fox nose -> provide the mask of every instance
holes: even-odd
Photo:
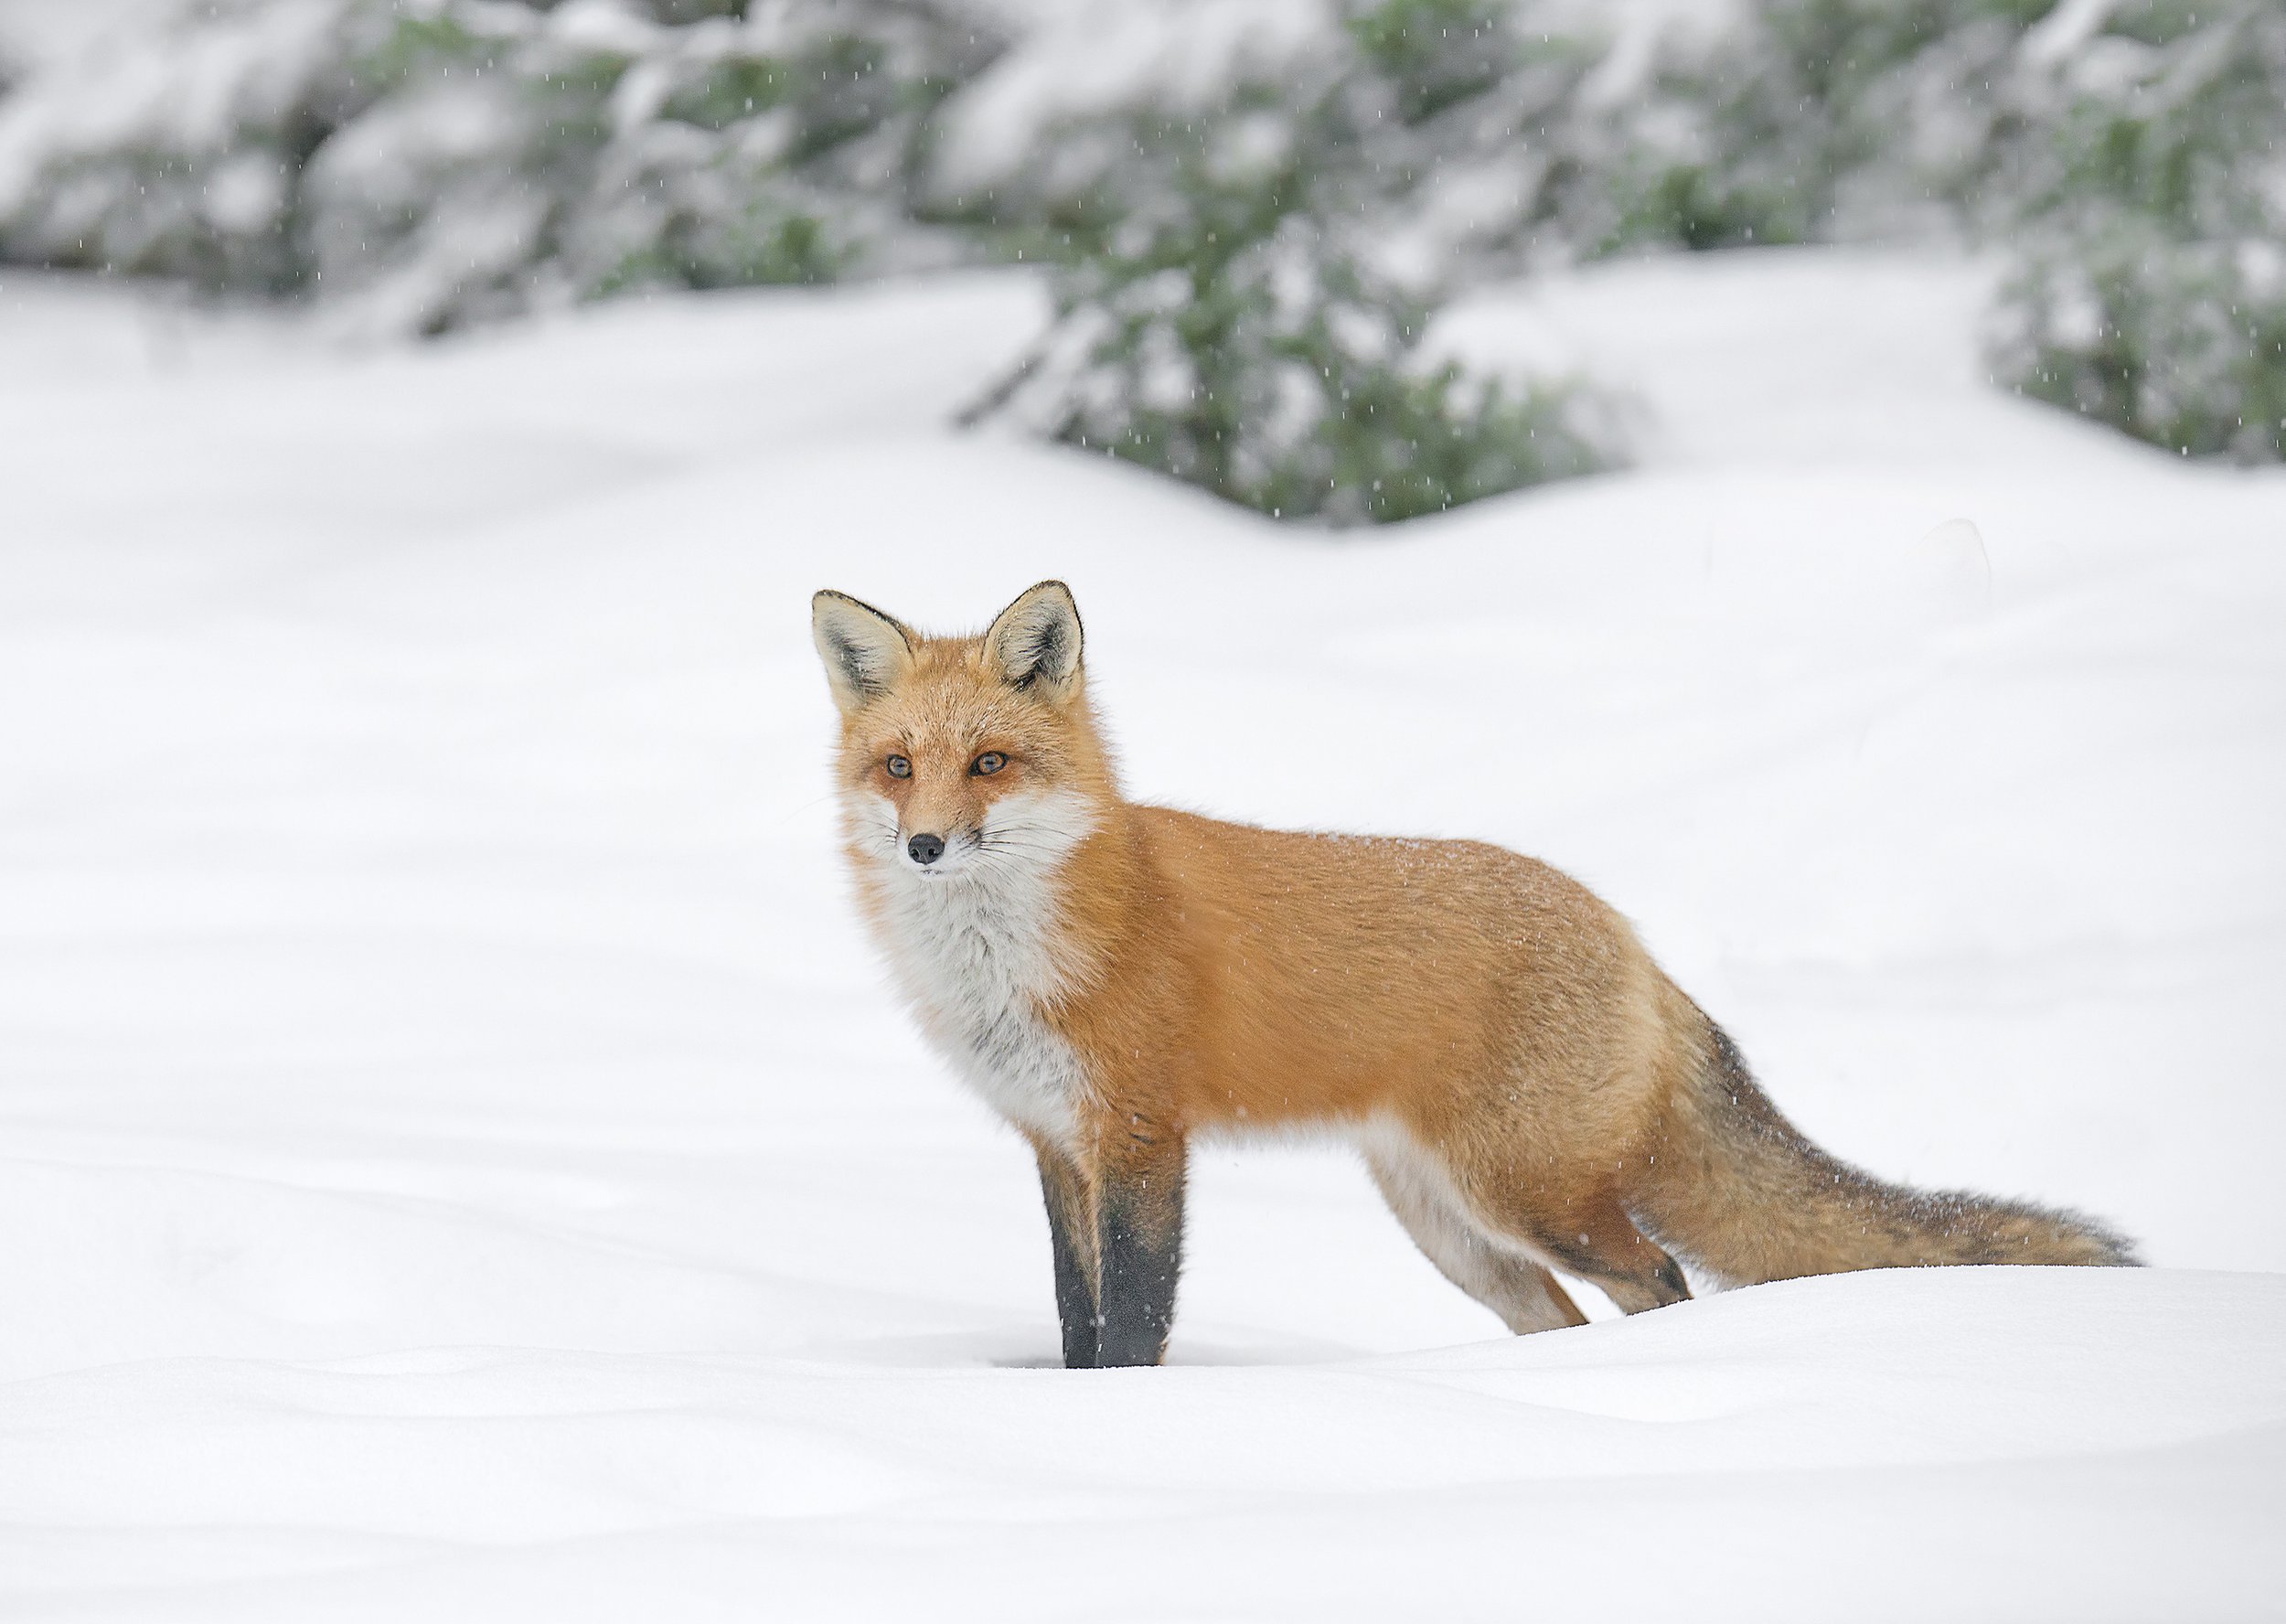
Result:
[[[913,861],[924,866],[932,864],[942,855],[945,849],[945,839],[935,834],[923,833],[913,836],[908,842],[908,850]]]

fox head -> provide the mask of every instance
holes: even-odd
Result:
[[[1052,867],[1096,828],[1117,792],[1084,692],[1082,625],[1074,598],[1061,582],[1036,584],[1006,608],[979,637],[929,637],[853,597],[826,590],[813,598],[813,634],[843,726],[836,775],[850,851],[874,871],[918,885],[948,884]]]

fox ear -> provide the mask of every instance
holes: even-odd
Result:
[[[846,714],[888,691],[911,670],[913,655],[913,634],[895,619],[848,595],[834,591],[820,591],[813,596],[813,636],[838,706]]]
[[[1014,687],[1039,690],[1058,699],[1072,689],[1082,668],[1083,631],[1075,603],[1068,588],[1059,581],[1046,581],[1033,586],[1000,613],[986,634],[984,643],[988,663],[1003,680]]]

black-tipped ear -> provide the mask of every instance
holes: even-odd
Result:
[[[888,691],[910,671],[913,657],[914,636],[896,619],[852,597],[834,591],[820,591],[813,596],[813,636],[838,706],[847,713]]]
[[[1017,688],[1037,689],[1059,698],[1073,688],[1081,670],[1084,635],[1076,605],[1068,588],[1060,581],[1046,581],[1029,589],[998,616],[985,636],[987,659],[1001,679]]]

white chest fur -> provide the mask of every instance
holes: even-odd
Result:
[[[984,847],[942,878],[885,867],[877,876],[875,923],[897,978],[932,1042],[958,1075],[1009,1122],[1058,1141],[1071,1142],[1087,1083],[1079,1054],[1038,1012],[1070,985],[1070,966],[1059,959],[1053,885],[1055,871],[1082,828],[1060,850],[1041,841],[1038,817],[1028,818],[1020,853],[995,854],[988,828]]]

